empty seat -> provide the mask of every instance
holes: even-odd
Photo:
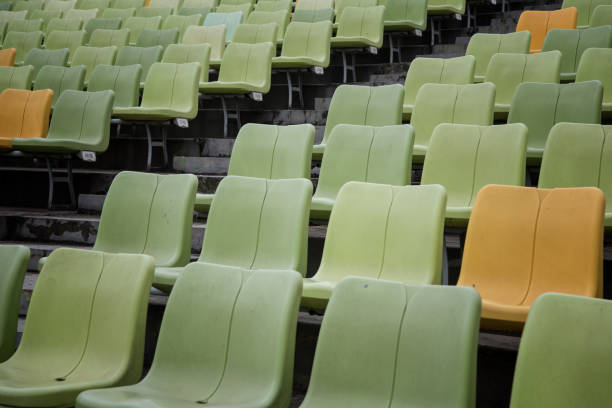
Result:
[[[150,18],[153,17],[160,17],[163,19],[172,14],[173,11],[171,7],[143,7],[136,10],[135,16],[138,17]]]
[[[573,7],[577,9],[577,28],[585,28],[589,27],[590,23],[590,18],[593,12],[598,5],[603,4],[612,4],[609,0],[563,0],[561,8],[566,8]]]
[[[85,10],[75,9],[70,9],[65,11],[63,17],[65,19],[80,19],[82,22],[84,28],[91,18],[92,19],[97,18],[98,14],[98,10],[96,9]]]
[[[350,7],[373,7],[378,5],[377,0],[335,0],[334,4],[335,8],[335,19],[336,23],[338,23],[345,8]],[[335,24],[335,28],[337,28],[337,24]]]
[[[552,51],[542,52],[535,54],[511,54],[499,53],[492,56],[485,75],[485,82],[489,82],[495,84],[495,113],[503,113],[505,117],[509,111],[517,86],[524,82],[559,83],[562,56],[560,51],[554,50]]]
[[[609,74],[612,69],[612,49],[606,48],[607,49],[600,48],[596,49],[588,49],[584,51],[579,63],[576,75],[576,82],[599,80],[603,85],[602,116],[609,117],[612,111],[612,79]]]
[[[138,65],[121,66],[101,65],[97,65],[92,71],[88,85],[88,92],[92,92],[108,90],[112,90],[115,96],[113,107],[130,107],[137,106],[139,97],[141,72],[142,68]]]
[[[103,18],[92,18],[86,23],[84,23],[85,37],[85,42],[88,43],[90,38],[92,34],[95,30],[100,29],[117,30],[121,28],[122,22],[120,18],[109,19]]]
[[[208,27],[223,25],[225,26],[225,42],[231,42],[233,38],[236,29],[238,25],[242,23],[243,17],[243,12],[224,13],[220,13],[217,12],[213,13],[209,13],[206,17],[202,25]]]
[[[252,4],[248,3],[243,4],[236,4],[238,5],[225,4],[219,5],[216,9],[216,13],[233,13],[238,12],[242,13],[245,20],[251,12],[253,8]]]
[[[529,47],[531,36],[530,31],[520,31],[520,32],[500,34],[476,33],[471,37],[466,50],[466,55],[473,55],[476,59],[474,78],[475,82],[483,82],[488,65],[492,56],[497,53],[520,53],[525,54],[529,52]]]
[[[577,70],[581,57],[585,50],[592,48],[612,48],[612,26],[603,26],[599,27],[578,30],[558,29],[553,29],[549,31],[543,44],[542,51],[557,50],[562,52],[560,77],[562,81],[571,81],[575,80]],[[537,81],[541,83],[546,81]]]
[[[439,284],[441,279],[444,214],[446,206],[446,192],[440,185],[420,186],[396,186],[358,182],[349,182],[340,189],[328,225],[321,262],[318,270],[312,278],[305,279],[301,306],[319,309],[325,308],[336,285],[344,278],[352,276],[416,284]]]
[[[260,0],[255,4],[254,11],[264,11],[268,12],[281,11],[288,11],[290,14],[293,8],[293,5],[291,1],[279,0]]]
[[[34,79],[37,77],[38,73],[42,67],[47,65],[62,66],[66,66],[68,61],[69,51],[67,48],[55,50],[35,48],[29,51],[25,58],[24,65],[30,65],[34,67],[32,74]]]
[[[0,66],[0,92],[8,88],[19,89],[30,89],[32,83],[33,75],[32,77],[33,67],[31,66],[16,67],[8,66]]]
[[[326,9],[315,10],[299,9],[295,10],[292,17],[291,22],[298,22],[313,23],[321,21],[332,21],[334,13],[334,11],[331,7]]]
[[[181,3],[181,8],[187,7],[188,8],[211,8],[211,9],[217,6],[218,4],[218,0],[183,0],[182,5]]]
[[[432,133],[438,124],[445,123],[466,124],[484,126],[493,125],[493,120],[495,93],[495,85],[488,83],[477,84],[460,85],[448,84],[424,84],[418,91],[410,122],[415,130],[415,145],[413,151],[413,161],[422,162],[426,154]]]
[[[76,3],[76,0],[47,0],[44,8],[45,10],[60,11],[63,13],[71,9],[73,9]]]
[[[9,49],[0,50],[0,66],[7,66],[11,67],[14,66],[14,62],[16,54],[16,49],[14,48],[7,48]]]
[[[161,17],[157,16],[158,17],[130,17],[124,22],[123,27],[130,29],[130,44],[132,45],[136,44],[138,37],[143,30],[158,30],[161,26]]]
[[[221,265],[252,270],[272,269],[296,271],[304,275],[306,270],[309,209],[312,192],[312,184],[307,178],[274,180],[235,176],[227,176],[219,183],[207,220],[206,232],[200,256],[197,263],[204,263],[213,267]],[[175,281],[182,273],[184,268],[157,268],[154,283],[160,289],[169,291]]]
[[[198,8],[182,7],[179,10],[177,14],[183,16],[189,16],[199,14],[202,18],[202,20],[205,19],[206,15],[213,10],[209,7]]]
[[[80,46],[74,53],[72,62],[72,66],[82,65],[86,67],[85,83],[86,87],[91,73],[96,65],[102,64],[107,65],[113,65],[117,51],[117,47],[113,46],[105,47],[98,47]]]
[[[18,318],[23,284],[30,257],[30,251],[26,246],[18,245],[2,245],[0,248],[0,263],[2,272],[0,275],[0,289],[2,293],[3,305],[2,311],[0,314],[0,362],[6,361],[13,353],[15,349],[18,326]]]
[[[612,24],[612,5],[598,5],[593,11],[590,20],[590,26],[593,27]]]
[[[530,53],[536,53],[541,51],[544,40],[548,31],[554,28],[565,29],[576,29],[577,9],[573,7],[563,9],[550,11],[527,10],[522,12],[518,21],[516,28],[516,32],[527,30],[531,33],[530,47],[529,48]]]
[[[309,386],[303,404],[303,408],[338,406],[362,407],[387,406],[449,406],[465,408],[476,406],[476,375],[480,304],[479,295],[473,290],[465,288],[411,285],[351,277],[339,283],[328,306],[319,333]]]
[[[384,23],[384,31],[398,31],[425,30],[427,26],[427,0],[413,0],[408,2],[401,0],[386,0],[385,6]]]
[[[295,5],[295,11],[302,10],[315,10],[330,9],[328,8],[334,9],[334,0],[298,0]]]
[[[569,84],[524,83],[520,84],[515,93],[508,119],[508,123],[524,123],[528,128],[527,159],[533,162],[541,159],[548,134],[553,125],[560,122],[593,123],[600,123],[603,88],[599,81],[589,81]]]
[[[255,11],[250,14],[246,20],[246,23],[249,24],[261,25],[269,23],[275,23],[277,26],[277,30],[276,34],[277,36],[274,40],[275,43],[282,43],[284,38],[286,29],[289,22],[289,12],[284,10],[279,11]]]
[[[4,39],[3,46],[4,49],[11,48],[16,48],[15,65],[22,65],[26,56],[30,50],[42,47],[43,34],[41,31],[29,32],[8,32]]]
[[[273,23],[259,24],[240,24],[237,28],[234,35],[233,42],[240,43],[252,44],[269,42],[275,44],[277,43],[277,34],[278,28],[277,24],[272,22]]]
[[[328,219],[340,190],[347,182],[354,181],[402,186],[409,185],[411,178],[411,156],[414,139],[414,131],[410,125],[400,125],[379,127],[341,124],[335,126],[330,136],[322,162],[316,190],[312,200],[311,209],[311,218]]]
[[[139,47],[150,47],[160,45],[165,49],[166,45],[178,43],[179,33],[178,29],[174,28],[175,29],[161,30],[152,30],[146,29],[141,31],[138,37],[135,45]]]
[[[325,68],[329,67],[330,57],[330,46],[332,31],[332,25],[330,21],[322,21],[314,23],[296,22],[292,21],[287,28],[280,56],[272,58],[272,68],[283,69],[320,67]]]
[[[135,16],[136,8],[107,8],[102,13],[101,17],[105,19],[110,19],[121,18],[122,24],[129,18]]]
[[[42,10],[44,4],[43,0],[19,0],[14,3],[12,10],[15,11],[21,11],[25,10],[29,12],[33,11],[34,10]]]
[[[76,49],[85,44],[85,31],[52,31],[47,37],[44,44],[46,50],[54,50],[69,49],[68,64],[72,64],[72,59],[76,50]]]
[[[30,13],[29,18],[32,19],[38,19],[42,20],[42,26],[41,30],[46,33],[47,26],[50,21],[54,18],[61,18],[62,12],[58,10],[54,11],[55,10],[35,10]]]
[[[533,304],[521,339],[512,388],[511,407],[551,407],[568,408],[573,406],[606,407],[612,396],[607,385],[610,374],[610,345],[607,340],[612,333],[611,318],[612,314],[611,301],[553,293],[547,293],[539,297]],[[549,372],[564,373],[557,376],[546,376]]]
[[[129,43],[129,39],[130,33],[129,29],[96,29],[91,35],[88,45],[94,47],[104,47],[113,46],[120,47],[125,46]]]
[[[447,193],[446,224],[453,227],[463,227],[467,225],[476,196],[483,186],[493,184],[523,186],[525,181],[527,127],[519,123],[508,125],[486,126],[451,124],[440,124],[434,129],[423,165],[421,184],[437,184],[445,186]]]
[[[110,7],[111,0],[77,0],[76,4],[74,8],[84,10],[97,9],[100,13],[106,8]]]
[[[194,25],[199,26],[202,22],[202,16],[198,14],[194,15],[185,16],[179,15],[172,15],[165,18],[162,24],[161,28],[164,30],[172,29],[174,28],[178,30],[179,34],[179,41],[181,40],[185,31],[188,26]]]
[[[378,48],[382,47],[384,27],[384,14],[385,10],[384,6],[377,6],[373,7],[347,7],[343,12],[338,23],[338,29],[335,37],[331,37],[331,48],[352,48],[356,47],[360,48],[373,47]]]
[[[148,47],[142,47],[126,46],[119,48],[115,61],[115,65],[120,66],[126,66],[138,64],[141,65],[142,70],[140,80],[140,88],[144,87],[144,83],[152,64],[156,62],[160,62],[163,54],[163,48],[160,44],[156,46]]]
[[[481,189],[476,199],[468,227],[458,286],[474,287],[482,296],[482,328],[489,329],[521,330],[531,305],[536,298],[546,292],[557,292],[596,297],[602,295],[602,281],[603,227],[605,199],[601,190],[594,188],[540,189],[510,186],[488,185]]]
[[[430,58],[416,57],[410,64],[406,77],[404,85],[403,116],[409,118],[412,112],[418,91],[423,84],[430,83],[455,84],[469,84],[473,83],[475,64],[475,57],[468,55],[463,57],[449,58]]]
[[[141,255],[109,254],[93,251],[61,248],[52,252],[47,263],[39,275],[29,306],[26,322],[18,349],[10,359],[0,365],[0,404],[27,407],[56,406],[73,406],[78,394],[87,389],[131,384],[139,380],[142,372],[147,306],[153,270],[152,258]]]
[[[191,45],[183,44],[171,44],[166,49],[162,58],[162,62],[167,63],[175,63],[180,64],[184,63],[197,62],[201,64],[201,73],[199,81],[199,85],[201,86],[209,80],[209,68],[210,46],[207,44],[195,44]]]
[[[297,178],[310,179],[311,154],[315,131],[313,126],[309,124],[282,126],[251,123],[246,123],[239,131],[232,149],[228,171],[227,175],[254,177],[272,179]],[[195,203],[197,211],[208,211],[215,194],[197,194]]]
[[[47,25],[45,33],[47,37],[55,31],[78,31],[82,29],[83,24],[80,18],[66,19],[68,18],[52,18]]]
[[[150,0],[146,8],[162,8],[169,7],[172,9],[172,13],[175,13],[178,9],[181,3],[181,0]]]
[[[0,123],[2,123],[0,130],[0,149],[10,149],[12,146],[12,139],[17,138],[42,138],[46,137],[48,129],[51,103],[53,95],[53,91],[49,89],[37,91],[10,89],[6,89],[0,95]]]
[[[186,44],[190,45],[195,44],[208,44],[210,47],[210,56],[209,61],[210,65],[216,68],[220,66],[225,46],[226,30],[225,25],[218,25],[207,27],[199,26],[191,26],[187,28],[182,40],[182,44]]]
[[[26,20],[13,20],[8,22],[7,27],[7,33],[12,31],[25,32],[42,31],[43,23],[42,19],[30,19]]]
[[[132,386],[85,392],[78,397],[77,407],[92,408],[151,405],[184,408],[206,404],[217,407],[246,406],[289,406],[291,396],[296,329],[301,282],[299,274],[288,271],[259,271],[252,273],[239,268],[222,267],[196,263],[189,265],[173,290],[166,308],[152,367],[143,380]]]
[[[71,90],[82,91],[84,87],[86,68],[81,65],[73,67],[45,66],[41,68],[34,82],[34,90],[50,89],[53,91],[52,108],[53,109],[60,95],[67,90]]]

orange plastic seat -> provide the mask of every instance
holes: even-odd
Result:
[[[516,28],[516,32],[528,30],[531,34],[530,53],[536,53],[541,51],[545,37],[549,30],[554,28],[561,29],[576,29],[578,10],[574,7],[564,8],[564,9],[549,11],[541,11],[527,10],[521,13]]]
[[[8,149],[12,148],[12,138],[42,138],[46,137],[48,131],[50,110],[53,97],[53,91],[49,89],[35,91],[11,89],[6,89],[0,95],[0,133],[0,149]]]
[[[480,293],[482,300],[481,328],[497,330],[521,330],[531,305],[537,297],[546,292],[554,292],[601,298],[603,289],[603,232],[605,199],[602,191],[594,187],[547,189],[494,185],[487,185],[479,192],[469,222],[461,270],[457,285],[473,287]]]
[[[16,55],[16,49],[14,48],[7,48],[9,49],[0,50],[0,66],[14,66],[14,63]]]

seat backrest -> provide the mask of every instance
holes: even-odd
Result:
[[[260,0],[255,4],[254,11],[278,11],[285,10],[291,12],[293,8],[293,5],[291,1],[281,0]]]
[[[561,8],[566,8],[573,7],[577,9],[577,26],[580,27],[588,26],[590,17],[595,6],[593,0],[563,0]]]
[[[10,48],[8,49],[0,50],[0,66],[7,66],[12,67],[14,64],[14,62],[16,54],[16,49],[14,48]]]
[[[315,10],[330,9],[328,8],[334,9],[334,0],[299,0],[295,6],[295,11],[302,10]]]
[[[44,371],[58,381],[98,378],[108,380],[109,386],[134,383],[140,378],[142,369],[147,306],[154,266],[151,258],[143,255],[109,254],[96,251],[60,248],[52,252],[39,275],[29,306],[22,338],[17,351],[7,362],[17,367],[31,365],[32,358],[44,366]]]
[[[188,7],[181,7],[178,12],[177,14],[183,16],[189,16],[198,14],[201,16],[202,20],[205,18],[208,13],[212,11],[211,7],[194,8]]]
[[[192,263],[186,267],[172,290],[161,329],[152,367],[140,385],[156,390],[173,380],[181,383],[181,400],[214,405],[222,404],[226,401],[233,401],[238,404],[286,406],[290,404],[297,319],[302,283],[299,274],[289,271],[264,271],[250,272],[235,268]],[[185,313],[194,318],[185,318]],[[238,390],[235,384],[241,384]]]
[[[82,22],[84,28],[90,19],[97,18],[98,14],[98,9],[80,10],[82,9],[69,9],[64,12],[63,19],[80,19]]]
[[[295,270],[305,276],[306,266],[309,212],[312,193],[312,183],[306,179],[279,179],[275,180],[235,176],[227,176],[219,184],[208,216],[206,232],[199,261],[256,270],[262,269]]]
[[[426,83],[461,84],[471,84],[474,80],[475,58],[469,54],[465,56],[453,58],[428,58],[418,57],[413,60],[410,65],[406,77],[404,87],[404,104],[411,105],[415,103],[416,96],[421,86]]]
[[[292,17],[291,22],[296,22],[313,23],[323,21],[332,21],[334,14],[333,8],[328,8],[315,10],[301,9],[296,9],[294,12]]]
[[[85,31],[51,31],[48,35],[45,41],[45,49],[49,50],[58,49],[63,49],[67,48],[69,51],[68,63],[70,64],[73,55],[77,48],[85,44]]]
[[[140,64],[142,68],[140,82],[143,84],[153,63],[161,61],[163,51],[163,47],[159,45],[155,46],[149,47],[124,46],[119,48],[115,62],[115,65],[120,66],[124,66]]]
[[[29,17],[32,19],[38,19],[42,20],[42,26],[41,30],[47,34],[47,26],[50,21],[55,18],[61,18],[62,12],[58,10],[54,11],[55,10],[35,10],[30,12]]]
[[[34,79],[37,77],[38,73],[42,67],[47,65],[62,66],[66,66],[68,61],[69,49],[65,48],[56,50],[35,48],[30,50],[26,56],[24,61],[24,65],[30,65],[34,67],[33,74],[32,73]]]
[[[203,22],[203,26],[209,27],[216,26],[225,25],[225,38],[226,42],[232,41],[236,29],[242,22],[243,18],[243,14],[240,10],[236,12],[228,13],[221,13],[217,12],[208,14]]]
[[[130,44],[135,44],[140,34],[143,30],[156,30],[160,28],[162,19],[160,16],[155,16],[153,17],[130,17],[124,22],[123,27],[130,29]]]
[[[208,27],[200,26],[189,26],[186,30],[182,40],[182,44],[202,44],[207,43],[210,47],[210,60],[221,61],[225,47],[226,29],[224,25]]]
[[[53,90],[52,108],[54,107],[60,95],[66,90],[73,90],[82,91],[84,87],[84,83],[86,71],[85,67],[81,65],[72,67],[49,66],[45,66],[41,68],[35,80],[34,85],[35,90],[49,89]]]
[[[228,171],[228,175],[232,175],[273,179],[296,178],[310,178],[312,145],[314,140],[314,127],[309,124],[282,126],[252,123],[248,123],[240,128],[233,147]]]
[[[330,58],[330,44],[332,33],[332,24],[330,20],[321,21],[309,23],[292,21],[287,27],[281,52],[281,56],[286,57],[307,57],[318,62],[322,68],[329,66]]]
[[[8,88],[19,89],[29,89],[32,83],[33,75],[32,77],[33,68],[32,66],[14,67],[10,67],[0,66],[0,92]]]
[[[330,104],[323,140],[325,144],[334,127],[339,124],[346,124],[378,126],[398,125],[402,123],[402,103],[404,92],[403,86],[397,84],[373,87],[352,85],[341,85],[336,88]]]
[[[163,55],[161,62],[168,63],[175,63],[182,64],[180,63],[198,62],[201,66],[201,73],[199,81],[202,82],[208,82],[209,74],[210,46],[207,44],[171,44],[166,49]]]
[[[609,389],[605,386],[610,375],[610,344],[607,340],[612,333],[612,305],[609,301],[554,293],[543,294],[532,306],[521,339],[512,389],[511,407],[544,406],[567,407],[576,406],[605,407],[612,396]],[[544,374],[549,372],[565,373],[558,378],[552,378]]]
[[[139,9],[145,7],[145,0],[113,0],[111,3],[111,7],[116,9],[125,8],[132,8]]]
[[[597,188],[540,189],[510,186],[488,185],[480,190],[473,208],[467,232],[460,275],[457,285],[474,287],[483,297],[502,304],[530,306],[540,294],[550,291],[588,296],[602,296],[602,284],[603,225],[605,200],[603,193]]]
[[[20,0],[15,2],[13,6],[12,11],[19,11],[28,10],[26,11],[40,10],[42,9],[44,4],[43,0]]]
[[[488,83],[461,85],[449,84],[423,84],[417,94],[410,123],[415,129],[415,145],[428,146],[433,131],[438,124],[443,123],[469,124],[473,125],[488,126],[493,124],[493,117],[495,93],[495,85]]]
[[[86,23],[84,23],[85,40],[87,44],[92,34],[95,30],[100,29],[117,30],[121,28],[122,22],[120,18],[109,19],[103,18],[92,18]]]
[[[398,283],[351,277],[339,283],[333,293],[323,319],[317,344],[309,387],[302,406],[306,408],[321,406],[421,406],[452,406],[464,408],[475,406],[476,392],[476,367],[480,309],[480,298],[474,290],[466,288],[406,285]],[[361,358],[350,358],[357,355]]]
[[[384,16],[385,24],[394,23],[401,23],[410,22],[410,25],[421,30],[425,30],[427,23],[427,0],[415,0],[407,2],[400,0],[387,0],[385,4],[385,14]]]
[[[198,108],[198,98],[199,82],[201,74],[201,67],[199,63],[186,63],[182,64],[168,63],[153,63],[150,69],[144,85],[143,95],[141,105],[142,108],[168,109],[176,112],[178,118],[193,119],[197,116]]]
[[[378,5],[378,2],[375,0],[336,0],[334,3],[335,9],[336,21],[339,21],[343,12],[345,8],[350,7],[373,7]]]
[[[321,281],[338,282],[348,276],[356,276],[410,283],[427,284],[439,284],[442,264],[442,242],[446,204],[446,192],[440,185],[418,186],[397,186],[359,182],[347,182],[340,190],[336,198],[330,217],[320,266],[313,279]]]
[[[384,6],[376,6],[372,7],[349,7],[345,8],[338,22],[337,37],[363,37],[376,44],[378,49],[382,46],[384,27]]]
[[[596,27],[604,25],[609,25],[612,21],[612,5],[603,5],[603,4],[595,7],[590,18],[590,27]]]
[[[2,245],[0,248],[0,269],[2,272],[0,275],[0,298],[2,302],[0,317],[0,362],[4,362],[13,354],[16,345],[17,329],[20,301],[23,284],[30,257],[30,251],[28,247],[20,245]]]
[[[272,21],[271,23],[261,24],[240,24],[237,28],[234,35],[233,42],[240,43],[252,44],[269,42],[269,43],[277,44],[277,37],[278,25]]]
[[[72,62],[72,66],[83,65],[86,67],[86,72],[85,81],[87,82],[95,66],[100,64],[109,65],[113,65],[117,51],[117,47],[113,46],[105,47],[99,47],[79,46],[74,53]]]
[[[75,7],[75,9],[87,10],[94,9],[98,9],[100,13],[106,8],[110,7],[110,0],[77,0]]]
[[[242,4],[220,4],[216,9],[216,13],[226,13],[241,12],[245,20],[248,17],[252,10],[253,6],[251,3],[244,3]]]
[[[136,10],[135,8],[106,8],[102,13],[101,17],[107,19],[121,18],[122,24],[130,17],[134,17]]]
[[[193,25],[197,26],[201,25],[202,21],[202,16],[198,14],[186,16],[178,15],[171,15],[166,17],[163,22],[161,28],[165,30],[174,28],[178,29],[179,33],[179,41],[181,40],[184,33],[187,27]]]
[[[507,123],[524,123],[528,128],[528,149],[543,149],[549,132],[553,125],[560,122],[593,123],[600,123],[603,88],[599,81],[589,81],[566,84],[523,83],[518,86],[513,99]]]
[[[150,47],[160,45],[165,49],[166,45],[178,43],[179,33],[178,29],[174,28],[173,29],[163,30],[152,30],[146,29],[142,30],[138,36],[136,43],[136,46],[141,47]]]
[[[271,63],[276,47],[271,43],[246,44],[233,42],[226,47],[220,69],[219,74],[219,82],[245,82],[262,88],[264,94],[269,91],[271,83]]]
[[[88,45],[95,47],[102,47],[113,46],[120,47],[128,45],[129,41],[130,31],[129,29],[96,29],[92,34],[89,41]]]
[[[181,8],[211,8],[211,9],[217,6],[218,4],[218,0],[184,0],[181,5]]]
[[[137,10],[135,14],[136,17],[148,18],[155,17],[160,17],[162,20],[173,13],[172,7],[152,7],[146,6],[148,7],[143,7]]]
[[[142,67],[139,65],[119,66],[103,65],[97,65],[92,71],[88,85],[88,91],[93,92],[107,90],[113,90],[115,95],[113,107],[131,107],[138,106],[138,102],[140,87],[140,82]]]
[[[290,16],[289,12],[285,10],[281,10],[279,11],[254,11],[250,13],[246,21],[247,24],[251,24],[262,25],[269,23],[276,23],[277,27],[277,35],[274,41],[282,41],[284,37],[287,26],[289,24]]]
[[[35,48],[42,48],[43,33],[41,31],[27,32],[17,32],[13,31],[6,34],[3,44],[3,48],[16,48],[15,64],[22,64],[26,56],[29,51]]]
[[[115,176],[104,203],[94,249],[106,252],[121,253],[148,254],[154,258],[156,266],[177,267],[186,265],[190,260],[193,210],[195,196],[197,188],[197,180],[195,176],[187,174],[175,175],[162,175],[124,171]]]
[[[561,51],[562,55],[561,62],[561,73],[575,73],[577,69],[582,55],[587,48],[612,48],[612,25],[592,28],[575,30],[565,29],[553,29],[549,31],[543,44],[542,51],[557,50]]]
[[[47,34],[47,38],[56,31],[78,31],[82,29],[83,24],[80,18],[74,18],[70,19],[66,18],[52,18],[47,25],[45,33]]]
[[[110,124],[114,95],[113,91],[87,92],[71,90],[65,90],[57,99],[49,128],[47,139],[59,139],[63,141],[73,140],[88,146],[87,150],[100,153],[106,151],[110,136]]]
[[[47,136],[53,91],[49,89],[35,91],[12,89],[5,89],[0,95],[0,120],[2,124],[0,128],[0,139],[9,140],[15,138],[43,138]]]
[[[28,11],[27,10],[17,11],[10,11],[0,10],[0,22],[8,22],[12,20],[25,20],[27,16]]]
[[[585,81],[598,80],[603,84],[603,103],[612,103],[612,79],[609,74],[610,70],[612,70],[612,49],[608,48],[592,48],[584,51],[584,52],[580,60],[576,74],[576,82],[581,82]]]
[[[181,0],[150,0],[147,8],[160,8],[169,7],[171,8],[173,13],[177,11],[181,3]]]
[[[424,162],[421,184],[440,184],[447,189],[447,207],[472,207],[481,188],[489,184],[514,185],[519,186],[524,185],[526,160],[527,127],[521,124],[486,126],[451,124],[440,124],[434,130]]]
[[[24,32],[41,31],[42,29],[43,23],[42,19],[29,19],[27,20],[13,20],[8,22],[7,27],[7,32],[16,31]]]
[[[494,54],[491,59],[485,75],[485,82],[490,82],[495,85],[496,93],[495,103],[510,105],[517,86],[523,82],[532,82],[559,83],[562,56],[560,51],[556,50],[547,51],[534,54],[516,54],[502,53]]]
[[[527,30],[531,32],[530,53],[539,52],[542,48],[546,35],[549,30],[555,28],[566,29],[575,29],[577,20],[577,9],[573,7],[550,11],[530,10],[526,10],[521,13],[516,28],[516,32]]]
[[[71,9],[73,9],[76,4],[76,0],[47,0],[44,9],[47,10],[57,11],[61,11],[62,13]]]

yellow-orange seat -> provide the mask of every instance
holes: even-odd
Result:
[[[603,226],[605,201],[603,192],[595,187],[575,188],[543,189],[511,186],[489,185],[482,188],[476,199],[468,227],[461,271],[457,285],[473,287],[480,293],[482,300],[482,315],[481,328],[499,330],[521,330],[531,305],[537,297],[546,292],[555,292],[601,298],[603,283]]]
[[[9,49],[0,50],[0,66],[14,66],[14,63],[16,55],[16,49],[14,48],[7,48]]]
[[[6,89],[0,95],[0,133],[0,149],[10,149],[12,146],[12,138],[42,138],[46,137],[48,131],[50,110],[53,97],[53,91],[49,89],[35,91],[11,89]]]
[[[548,31],[555,28],[560,29],[576,29],[578,12],[575,7],[564,8],[564,9],[549,11],[541,11],[527,10],[521,13],[516,28],[516,32],[527,30],[531,33],[531,40],[529,49],[531,53],[536,53],[541,51],[544,40]]]

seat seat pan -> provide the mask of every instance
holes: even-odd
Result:
[[[12,140],[13,149],[30,152],[51,153],[73,153],[81,151],[92,151],[98,153],[104,152],[107,148],[100,148],[99,146],[85,143],[77,142],[71,139],[54,139],[32,138],[23,139],[19,138],[16,138]]]
[[[331,48],[363,48],[371,46],[376,47],[380,45],[372,41],[366,37],[359,36],[343,37],[337,36],[331,38]]]
[[[402,111],[404,115],[408,114],[408,117],[410,117],[414,107],[414,104],[403,104]]]
[[[474,83],[480,83],[484,82],[485,76],[483,75],[476,75],[475,73],[474,78]]]
[[[195,209],[198,211],[206,212],[209,210],[215,195],[213,194],[207,194],[197,193],[196,196],[194,206],[195,204]]]
[[[544,150],[545,149],[541,148],[528,147],[527,150],[527,156],[526,154],[527,159],[535,159],[538,161],[540,161],[543,155]]]
[[[608,112],[612,111],[612,102],[603,102],[602,105],[602,111],[604,111]]]
[[[325,149],[326,145],[325,143],[321,143],[313,146],[312,157],[313,160],[321,160],[323,156]]]
[[[303,280],[303,288],[301,306],[319,309],[324,309],[327,305],[333,290],[335,287],[335,283],[324,281],[318,281],[311,278],[307,278]]]
[[[250,83],[244,82],[226,82],[216,81],[214,82],[204,83],[200,84],[200,92],[208,94],[246,94],[253,92],[267,93],[270,90],[262,85],[258,86]]]
[[[154,287],[163,291],[169,293],[174,284],[183,271],[185,267],[156,267],[155,269],[153,283]]]
[[[122,119],[127,120],[145,121],[149,120],[154,121],[160,121],[178,118],[193,119],[193,117],[189,117],[188,113],[183,111],[177,111],[172,109],[160,108],[126,107],[118,107],[114,110],[113,115]]]
[[[445,223],[447,226],[458,227],[463,227],[467,226],[471,213],[473,207],[467,206],[448,206],[446,210],[446,219]]]
[[[463,15],[465,12],[465,8],[458,8],[448,5],[432,5],[428,4],[427,10],[428,14],[438,15],[443,14],[459,14]]]
[[[326,68],[329,66],[329,62],[326,64],[322,61],[306,57],[286,57],[281,56],[277,57],[272,57],[272,68],[308,68],[316,66]]]
[[[313,197],[311,204],[311,209],[310,214],[311,218],[320,219],[329,219],[330,214],[334,204],[335,200],[330,198],[322,197]]]
[[[509,113],[511,105],[512,104],[499,103],[495,103],[494,113]]]
[[[12,142],[13,138],[0,138],[0,149],[11,149],[12,147]]]
[[[428,149],[428,146],[415,144],[413,148],[413,162],[420,163],[422,163]]]
[[[575,71],[571,73],[561,73],[560,76],[560,81],[565,82],[571,82],[575,81],[576,75]]]
[[[411,20],[384,20],[384,26],[385,32],[390,31],[409,31],[413,29],[424,30],[426,29],[426,23],[418,23]]]
[[[612,227],[612,212],[608,212],[606,211],[604,218],[604,225],[607,229]]]
[[[531,305],[511,305],[498,303],[482,298],[482,315],[481,328],[495,330],[514,330],[522,328],[527,317]]]

